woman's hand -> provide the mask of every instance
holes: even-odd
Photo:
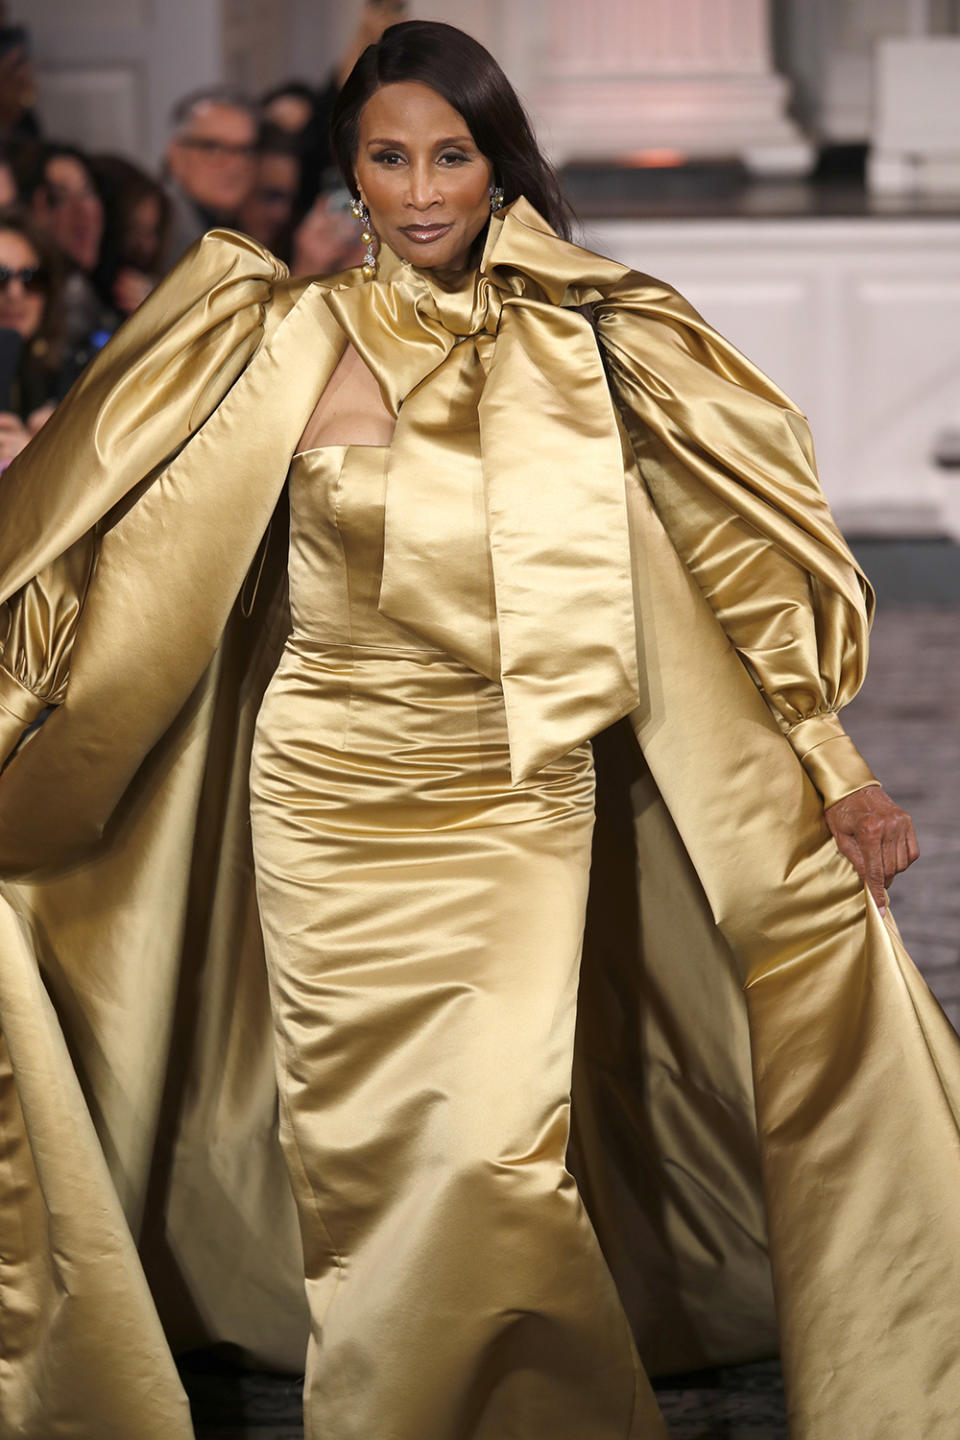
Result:
[[[25,447],[31,437],[26,427],[16,415],[10,412],[1,412],[0,417],[0,464],[5,466]]]
[[[884,916],[886,905],[885,889],[889,887],[895,875],[904,870],[918,858],[919,848],[911,817],[903,810],[878,786],[870,786],[851,793],[825,809],[825,818],[839,850],[853,865]]]

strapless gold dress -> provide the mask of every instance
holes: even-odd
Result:
[[[577,983],[593,824],[594,776],[589,745],[512,788],[501,688],[378,613],[387,449],[331,446],[297,455],[291,471],[290,602],[293,628],[259,715],[252,760],[251,803],[258,890],[275,1020],[282,1140],[298,1205],[312,1328],[307,1364],[306,1435],[314,1440],[624,1440],[665,1434],[614,1286],[566,1163]]]

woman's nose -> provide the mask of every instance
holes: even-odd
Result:
[[[436,179],[431,170],[426,168],[412,167],[410,173],[409,198],[411,204],[418,209],[427,209],[440,199]]]

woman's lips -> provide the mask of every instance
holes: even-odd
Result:
[[[452,229],[452,224],[447,224],[441,224],[401,227],[401,232],[409,239],[415,243],[427,244],[442,237]]]

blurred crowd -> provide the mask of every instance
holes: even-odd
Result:
[[[88,154],[65,138],[47,135],[37,101],[27,33],[7,23],[0,4],[0,469],[4,468],[44,423],[91,358],[199,236],[217,225],[238,229],[268,247],[298,274],[330,273],[361,262],[358,226],[348,211],[350,196],[332,162],[328,134],[330,113],[339,88],[362,49],[405,14],[404,0],[361,0],[357,29],[349,49],[325,78],[289,81],[256,98],[222,85],[185,95],[174,107],[161,174],[151,174],[122,153]]]

